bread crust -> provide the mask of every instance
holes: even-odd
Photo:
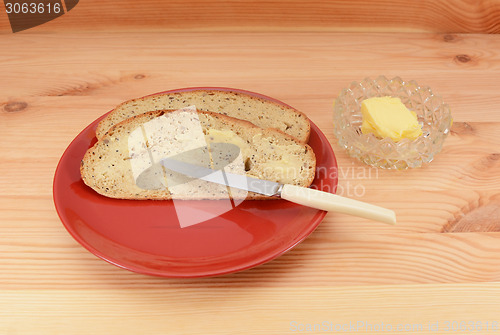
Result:
[[[254,95],[236,91],[226,90],[219,90],[196,89],[187,91],[157,94],[131,100],[121,103],[100,122],[96,130],[96,135],[99,140],[110,128],[126,119],[149,111],[175,109],[186,107],[196,101],[196,106],[198,110],[214,112],[232,117],[249,121],[262,128],[275,128],[293,136],[303,143],[307,143],[310,135],[310,124],[305,114],[291,107],[272,100],[263,99]],[[208,99],[214,96],[218,101]],[[270,117],[270,113],[276,114]]]

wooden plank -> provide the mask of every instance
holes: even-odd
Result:
[[[312,286],[278,287],[256,287],[248,288],[229,285],[209,289],[203,288],[173,290],[168,288],[142,289],[129,288],[125,290],[110,286],[107,290],[30,290],[0,291],[2,318],[0,322],[0,332],[4,334],[88,334],[89,330],[94,334],[134,334],[138,330],[150,334],[280,334],[305,333],[372,334],[384,331],[399,334],[496,334],[499,330],[498,314],[500,289],[497,283],[483,284],[437,285],[402,285],[343,287],[326,289]]]
[[[363,227],[347,232],[337,225],[338,219],[325,222],[306,240],[289,252],[271,262],[243,272],[213,278],[191,279],[165,279],[136,274],[120,269],[93,256],[77,244],[61,226],[25,228],[4,228],[0,242],[2,276],[1,281],[3,289],[86,289],[91,285],[93,289],[123,288],[184,287],[217,287],[227,285],[246,287],[258,287],[322,286],[369,285],[491,282],[500,280],[499,233],[401,233],[395,233],[387,229],[380,229],[380,233],[364,234]]]
[[[249,1],[227,0],[194,0],[190,1],[176,0],[171,1],[153,0],[145,0],[138,2],[130,0],[118,1],[106,1],[89,0],[81,2],[71,11],[59,18],[43,25],[32,29],[36,31],[71,31],[116,30],[121,31],[140,30],[187,31],[299,31],[310,30],[333,31],[362,31],[425,32],[500,33],[500,2],[496,0],[484,0],[476,1],[456,0],[452,1],[442,0],[408,1],[403,0],[381,1],[358,0],[346,1],[339,0],[323,1],[277,0],[271,1],[261,0]],[[11,32],[7,17],[4,13],[0,22],[0,32]]]
[[[18,102],[26,102],[25,112],[42,113],[54,100],[44,100],[61,96],[91,96],[100,100],[90,99],[63,100],[54,108],[72,107],[66,111],[71,113],[80,103],[102,106],[96,116],[103,113],[124,100],[170,89],[193,86],[224,86],[252,90],[281,99],[314,116],[316,109],[326,114],[331,112],[333,102],[338,93],[352,81],[383,74],[389,77],[400,76],[406,80],[415,80],[423,85],[429,85],[451,105],[455,121],[500,121],[500,114],[495,112],[499,102],[496,86],[491,84],[497,81],[500,74],[500,35],[457,35],[454,42],[447,41],[445,35],[427,34],[387,34],[356,34],[354,39],[350,34],[307,33],[295,34],[238,34],[228,33],[212,35],[203,33],[183,34],[150,33],[104,34],[39,34],[24,34],[8,36],[0,41],[0,66],[5,84],[0,96],[0,107],[3,111],[19,108]],[[31,105],[40,104],[40,109],[30,110]]]

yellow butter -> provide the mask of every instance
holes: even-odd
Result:
[[[243,157],[247,157],[250,147],[248,143],[240,137],[234,132],[230,130],[226,130],[208,129],[205,136],[207,142],[210,143],[217,142],[224,143],[228,143],[236,145],[240,148]]]
[[[397,142],[405,138],[413,140],[422,135],[422,130],[419,124],[415,113],[407,109],[400,99],[387,96],[385,97],[376,97],[363,100],[361,106],[361,111],[363,119],[361,130],[363,134],[367,134],[371,133],[380,138],[390,138]]]
[[[271,161],[260,163],[260,170],[264,172],[263,179],[267,176],[274,176],[278,180],[283,183],[293,183],[295,178],[298,178],[301,172],[299,168],[302,164],[302,162],[297,156],[287,155],[285,159],[282,159],[278,161]]]
[[[253,167],[250,171],[246,172],[253,177],[264,179],[276,180],[282,183],[294,183],[296,178],[300,176],[303,160],[298,156],[286,151],[289,146],[283,146],[271,143],[270,139],[262,136],[262,134],[258,134],[253,136],[250,144],[244,140],[234,132],[230,130],[207,129],[205,137],[208,143],[219,142],[235,144],[240,148],[243,160],[246,161],[252,154],[251,146],[257,148],[261,151],[266,150],[271,153],[276,157],[281,157],[277,160],[264,160],[260,159],[251,163]]]

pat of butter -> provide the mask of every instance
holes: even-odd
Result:
[[[400,99],[387,96],[388,97],[376,97],[363,100],[361,106],[361,111],[363,119],[361,130],[363,134],[373,133],[376,137],[385,138],[389,137],[396,142],[406,138],[413,140],[422,135],[422,130],[419,124],[415,113],[407,109]]]

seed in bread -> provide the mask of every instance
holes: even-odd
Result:
[[[149,111],[177,109],[183,108],[194,104],[199,110],[219,113],[250,122],[262,128],[274,128],[282,131],[296,138],[303,143],[307,143],[310,133],[310,124],[308,118],[302,113],[291,107],[254,96],[250,94],[225,90],[204,90],[200,89],[188,91],[154,95],[128,101],[119,105],[99,123],[96,132],[97,139],[101,139],[107,131],[116,124],[126,119]]]
[[[153,167],[163,157],[168,157],[179,153],[179,149],[192,150],[202,142],[194,137],[202,136],[205,143],[228,143],[237,145],[240,149],[243,172],[252,177],[307,187],[313,182],[315,169],[315,157],[312,149],[295,138],[275,129],[262,129],[246,121],[240,120],[216,113],[199,111],[192,113],[185,111],[151,111],[128,119],[116,125],[90,149],[86,153],[81,164],[81,173],[83,181],[97,192],[108,197],[126,199],[220,199],[227,198],[227,190],[225,186],[196,180],[188,187],[180,182],[181,187],[174,193],[170,191],[169,182],[156,182],[155,187],[146,188],[138,186],[137,179],[140,172],[149,168],[152,175],[157,174],[161,180],[164,170]],[[152,135],[156,130],[161,135],[147,136],[152,141],[142,142],[135,148],[129,145],[129,139],[147,126],[150,121],[169,117],[162,125],[170,124],[168,128],[148,130]],[[245,194],[247,199],[269,199],[267,197],[250,192]],[[200,132],[194,131],[188,126],[198,123],[201,128]],[[132,168],[133,162],[147,162],[141,167]],[[159,144],[169,137],[168,146]],[[194,193],[192,184],[199,189]],[[142,155],[143,159],[136,160]]]

